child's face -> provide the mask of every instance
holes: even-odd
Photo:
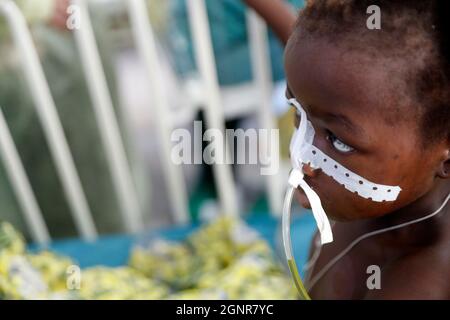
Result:
[[[408,205],[430,190],[436,182],[436,171],[443,156],[432,147],[424,151],[421,146],[418,126],[419,116],[416,107],[411,105],[396,92],[401,90],[400,73],[395,64],[375,57],[370,58],[367,52],[350,52],[321,40],[298,41],[292,40],[287,45],[285,57],[285,66],[289,92],[301,103],[316,131],[314,145],[345,167],[374,183],[397,186],[403,188],[397,200],[392,202],[374,202],[352,193],[320,171],[316,174],[306,175],[305,180],[317,192],[328,215],[337,220],[347,220],[380,216]],[[306,197],[299,192],[298,198],[302,204],[307,202]],[[402,105],[395,101],[401,101]]]

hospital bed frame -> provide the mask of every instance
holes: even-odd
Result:
[[[85,240],[95,240],[98,234],[71,152],[64,134],[61,122],[35,47],[23,14],[12,0],[0,0],[0,13],[5,17],[19,53],[24,74],[58,174],[62,184],[64,193],[80,236]],[[86,0],[73,0],[72,4],[78,6],[81,24],[80,28],[73,30],[80,55],[101,138],[107,157],[107,163],[126,229],[129,233],[137,233],[143,229],[143,213],[139,204],[136,187],[127,159],[101,61],[89,16]],[[140,57],[145,66],[150,83],[150,91],[154,99],[153,111],[162,149],[160,153],[174,220],[180,224],[189,223],[187,191],[181,168],[171,161],[171,133],[175,126],[163,85],[158,77],[160,73],[155,39],[144,0],[126,0],[134,40]],[[203,109],[208,127],[224,130],[225,118],[223,100],[217,77],[207,14],[204,0],[186,0],[196,60],[200,77],[200,84],[206,94],[201,97]],[[38,244],[45,245],[51,241],[49,232],[0,106],[0,154],[33,240]],[[248,27],[253,75],[254,108],[245,111],[256,112],[262,128],[275,129],[275,122],[271,110],[272,79],[270,69],[266,26],[254,12],[248,11]],[[213,171],[223,214],[239,215],[237,197],[230,164],[214,164]],[[271,212],[276,215],[281,214],[282,200],[282,183],[279,174],[266,176],[266,186]],[[264,143],[261,148],[268,148]]]

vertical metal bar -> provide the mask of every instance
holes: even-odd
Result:
[[[207,105],[205,111],[207,123],[208,127],[220,130],[225,136],[224,119],[223,110],[221,104],[220,93],[217,75],[207,14],[204,0],[187,0],[190,29],[192,33],[195,51],[196,62],[203,82],[204,92],[207,97]],[[238,205],[236,191],[234,184],[231,168],[227,163],[222,164],[215,164],[213,167],[215,180],[221,203],[222,208],[225,214],[238,215]],[[224,141],[213,141],[213,147],[217,150],[223,150],[225,153],[225,158],[229,160],[229,154],[225,148]]]
[[[119,129],[107,83],[94,35],[87,5],[85,0],[73,0],[72,3],[77,6],[80,14],[80,27],[74,30],[75,39],[81,56],[81,60],[93,105],[97,122],[100,130],[100,134],[107,156],[109,169],[111,173],[113,183],[123,218],[128,231],[135,232],[142,230],[143,226],[143,218],[135,186],[127,160],[125,150]]]
[[[63,186],[64,191],[73,215],[75,223],[83,238],[90,240],[95,239],[97,234],[90,210],[84,193],[81,184],[61,123],[59,119],[53,99],[35,48],[29,31],[27,27],[25,19],[15,3],[10,0],[4,0],[0,2],[0,10],[7,18],[15,42],[21,57],[23,70],[35,104],[36,109],[49,145],[50,150]]]
[[[161,157],[167,183],[168,193],[170,196],[172,208],[175,215],[175,221],[180,224],[189,221],[187,193],[181,167],[174,164],[171,158],[171,132],[173,128],[173,122],[170,118],[169,105],[165,96],[160,76],[162,71],[158,61],[157,51],[153,31],[149,20],[145,3],[143,0],[128,0],[127,2],[133,33],[137,46],[138,51],[145,66],[150,83],[150,89],[154,98],[155,124],[161,141],[162,151]]]
[[[258,106],[257,110],[260,122],[263,128],[269,130],[276,130],[276,125],[271,110],[271,94],[273,90],[272,83],[271,65],[268,48],[267,29],[266,25],[254,11],[249,10],[247,16],[248,32],[250,43],[250,50],[254,80],[259,89]],[[270,207],[272,214],[281,216],[283,199],[283,186],[280,173],[278,173],[266,176],[266,190],[269,200]],[[269,150],[271,154],[270,160],[279,159],[279,141],[273,141],[271,133],[268,137],[270,141],[261,138],[260,144],[261,152],[267,155]]]
[[[0,153],[4,163],[7,174],[10,180],[19,204],[25,215],[25,220],[30,231],[33,240],[42,245],[47,245],[50,241],[50,236],[46,225],[27,176],[19,155],[16,148],[2,111],[0,107]]]

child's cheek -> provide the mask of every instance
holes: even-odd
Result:
[[[396,202],[400,202],[408,204],[427,192],[433,187],[435,180],[433,165],[426,153],[422,150],[418,152],[418,149],[416,145],[412,145],[407,148],[399,148],[397,153],[392,152],[393,156],[387,159],[384,165],[384,176],[394,184],[399,185],[402,189]]]

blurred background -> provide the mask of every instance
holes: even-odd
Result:
[[[117,267],[127,263],[147,266],[156,262],[143,255],[130,255],[130,248],[138,243],[155,243],[155,233],[179,241],[202,223],[211,223],[204,233],[215,232],[238,228],[228,220],[219,220],[218,216],[241,217],[269,241],[272,251],[276,246],[276,227],[280,216],[285,184],[289,170],[288,146],[293,127],[293,115],[286,103],[282,44],[255,13],[239,0],[84,0],[1,0],[0,5],[0,96],[2,145],[0,163],[0,221],[7,221],[16,231],[3,231],[10,236],[22,234],[31,252],[41,252],[43,247],[68,256],[82,267],[104,266]],[[264,128],[280,128],[280,170],[273,176],[260,175],[260,165],[217,165],[196,164],[176,165],[170,161],[171,135],[174,129],[184,128],[193,134],[195,120],[203,121],[203,128],[235,129]],[[296,226],[302,228],[300,259],[306,260],[308,243],[312,234],[312,220],[303,217]],[[303,0],[288,0],[294,11],[303,7]],[[169,259],[166,265],[153,268],[168,268],[179,263]],[[170,254],[183,254],[183,249],[170,247]],[[147,267],[144,273],[157,278]],[[181,289],[193,286],[176,283]],[[283,297],[296,297],[290,293]]]

